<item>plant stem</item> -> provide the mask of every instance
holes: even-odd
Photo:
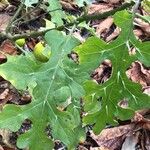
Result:
[[[13,23],[18,16],[24,5],[24,0],[21,2],[20,1],[20,5],[16,12],[8,24],[6,28],[6,33],[10,32],[11,27]]]
[[[137,13],[135,13],[135,16],[141,19],[150,24],[150,21],[149,21],[141,15]]]
[[[44,35],[45,33],[51,30],[58,30],[62,31],[65,27],[68,27],[73,25],[76,24],[76,25],[84,21],[96,20],[105,18],[109,16],[113,15],[117,12],[125,9],[129,7],[134,5],[135,4],[132,0],[130,3],[125,3],[119,7],[110,11],[102,13],[100,13],[89,15],[84,15],[78,18],[74,21],[61,26],[59,26],[55,28],[47,29],[40,31],[34,31],[29,33],[21,34],[12,35],[5,33],[8,35],[4,35],[8,38],[12,40],[16,40],[21,38],[36,37]],[[13,18],[15,18],[14,16]]]
[[[43,0],[39,0],[39,1],[35,8],[21,16],[21,17],[17,19],[12,23],[14,24],[23,19],[27,16],[31,14],[38,8],[40,4]]]
[[[90,15],[84,15],[78,18],[77,21],[79,21],[79,23],[84,21],[97,20],[102,19],[115,14],[117,12],[125,9],[129,7],[134,5],[135,4],[132,0],[130,3],[125,3],[119,7],[110,11],[106,12],[102,13],[104,14],[99,13]]]

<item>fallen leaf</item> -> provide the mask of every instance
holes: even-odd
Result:
[[[2,146],[0,144],[0,150],[4,150]]]
[[[113,9],[113,6],[109,6],[108,4],[93,4],[89,6],[88,10],[88,14],[102,13],[109,11]]]
[[[113,18],[111,17],[109,17],[107,18],[101,22],[100,23],[97,27],[96,29],[96,33],[98,36],[102,34],[102,33],[107,31],[111,26],[113,23]]]
[[[110,60],[105,60],[92,74],[91,76],[93,80],[94,79],[97,83],[103,83],[107,81],[111,75],[112,65]]]
[[[5,58],[6,60],[6,56],[3,54],[16,55],[17,54],[17,50],[14,45],[13,45],[11,41],[7,40],[6,40],[1,44],[0,49],[0,62],[4,60]]]
[[[9,4],[10,3],[6,0],[1,0],[0,3],[0,12],[4,10]]]
[[[9,93],[9,89],[5,89],[0,95],[0,101],[4,99],[6,99],[6,97],[7,97]]]
[[[81,145],[79,145],[78,150],[88,150],[88,149]]]
[[[138,39],[142,39],[142,36],[144,36],[144,34],[142,30],[140,29],[137,29],[133,30],[133,31],[135,35]]]
[[[146,69],[145,69],[141,63],[137,61],[133,63],[132,62],[131,68],[127,70],[126,75],[127,73],[128,78],[132,80],[132,81],[140,84],[144,87],[149,86],[150,84],[150,72]]]
[[[136,146],[138,142],[138,135],[137,134],[133,134],[135,135],[127,136],[122,146],[121,150],[136,150]]]
[[[10,16],[7,14],[0,14],[0,32],[5,31],[6,28],[10,20],[11,20],[11,16]]]
[[[73,3],[68,1],[62,0],[60,2],[62,6],[62,8],[66,9],[67,10],[76,10],[76,5]]]
[[[123,125],[125,126],[121,126],[112,128],[108,129],[110,128],[102,130],[102,132],[98,135],[93,134],[95,133],[91,133],[91,137],[95,140],[100,147],[103,147],[108,149],[111,150],[119,149],[119,146],[120,148],[122,144],[124,139],[125,139],[126,135],[131,131],[132,127],[129,125]]]
[[[135,21],[137,26],[141,28],[145,33],[145,35],[146,33],[149,38],[150,36],[150,24],[146,22],[145,23],[142,19],[138,18],[134,18],[136,19],[133,21]]]
[[[101,149],[114,150],[119,150],[117,149],[126,150],[137,150],[134,148],[138,146],[143,150],[149,150],[150,146],[150,119],[147,118],[150,118],[150,109],[143,109],[145,110],[137,111],[135,114],[133,118],[129,124],[124,125],[116,127],[109,128],[102,130],[102,131],[99,135],[95,135],[91,130],[91,134],[90,137],[100,146],[95,149],[99,150],[97,149],[103,150]],[[94,150],[94,148],[91,148],[91,150]]]
[[[150,86],[146,86],[148,87],[143,88],[143,93],[144,93],[150,96]]]
[[[6,146],[10,148],[14,148],[14,144],[13,146],[10,142],[10,139],[12,132],[6,129],[0,129],[0,134],[2,137],[2,141]]]
[[[100,147],[91,147],[90,150],[111,150],[111,148],[108,149],[108,148],[102,146]]]
[[[117,27],[112,33],[111,35],[110,33],[110,35],[106,37],[106,42],[109,42],[115,38],[120,34],[120,28]]]
[[[102,0],[105,2],[111,4],[116,4],[120,2],[122,0]]]

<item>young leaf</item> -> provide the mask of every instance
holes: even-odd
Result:
[[[49,46],[51,46],[51,57],[47,63],[41,63],[35,60],[35,59],[32,55],[9,56],[7,62],[0,66],[0,73],[5,79],[10,81],[17,89],[21,89],[25,90],[28,86],[29,91],[32,96],[32,103],[22,106],[10,105],[6,105],[0,115],[0,128],[7,128],[13,131],[17,131],[20,127],[22,123],[25,119],[30,119],[32,122],[32,128],[27,132],[19,137],[17,144],[19,148],[29,147],[30,150],[53,149],[53,142],[46,135],[46,130],[47,125],[50,125],[52,137],[63,142],[69,149],[75,148],[75,147],[79,141],[78,137],[80,132],[85,133],[81,127],[80,115],[79,110],[79,98],[84,95],[84,90],[81,84],[86,76],[80,71],[75,63],[66,56],[75,46],[79,45],[79,41],[71,36],[64,36],[61,32],[55,31],[50,31],[46,33],[45,38]],[[66,101],[68,97],[72,100],[70,104],[65,111],[58,109],[60,104]],[[59,96],[55,95],[59,92]],[[63,93],[67,92],[67,94]]]
[[[105,59],[111,60],[112,66],[112,73],[110,79],[103,84],[99,85],[93,81],[87,81],[84,85],[85,90],[86,94],[84,98],[85,99],[85,103],[84,107],[87,114],[83,119],[83,123],[86,125],[89,124],[93,124],[95,133],[99,133],[108,123],[113,125],[117,123],[117,119],[125,120],[131,118],[136,110],[144,108],[150,108],[150,97],[147,95],[142,93],[141,86],[137,84],[132,82],[128,79],[126,75],[126,71],[134,60],[141,60],[145,65],[150,66],[149,61],[150,57],[148,53],[149,51],[150,42],[146,42],[142,43],[137,41],[133,33],[133,17],[135,17],[131,15],[126,11],[122,11],[118,12],[114,15],[115,24],[121,28],[121,33],[119,37],[111,43],[107,44],[103,41],[95,37],[91,37],[83,44],[76,48],[76,52],[78,53],[80,66],[83,71],[88,70],[89,74],[91,74],[93,70],[97,68]],[[137,54],[135,56],[129,55],[128,48],[131,45],[135,46],[137,50]],[[121,100],[127,101],[128,107],[124,109],[118,105]]]
[[[62,10],[62,8],[59,0],[51,0],[47,1],[49,2],[49,7],[46,9],[51,12],[50,13],[50,14],[52,17],[51,21],[54,23],[56,23],[56,25],[63,25],[63,23],[62,19],[65,18],[65,14]]]

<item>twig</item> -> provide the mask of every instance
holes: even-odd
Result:
[[[39,1],[35,8],[30,11],[29,11],[23,15],[19,18],[14,21],[13,24],[17,24],[16,23],[24,18],[32,13],[33,13],[43,0],[39,0]]]
[[[49,12],[53,12],[59,10],[63,10],[59,8],[57,9],[51,10],[36,17],[22,22],[19,24],[27,24],[32,21],[36,20],[49,13]],[[13,23],[14,24],[15,24],[17,20]]]
[[[141,0],[135,0],[135,4],[132,11],[134,15],[136,13],[139,7]]]
[[[150,24],[150,20],[149,22],[146,18],[143,18],[145,17],[139,14],[140,13],[135,13],[135,16],[141,19]]]
[[[22,38],[35,37],[36,37],[44,35],[47,31],[54,30],[61,30],[61,31],[65,28],[71,26],[75,24],[76,25],[84,21],[96,20],[105,18],[109,16],[113,15],[117,12],[125,9],[129,7],[134,5],[135,4],[132,0],[130,3],[126,3],[121,6],[117,8],[107,12],[94,14],[90,15],[84,15],[78,18],[74,21],[61,26],[55,27],[57,28],[46,29],[42,31],[34,31],[29,33],[21,34],[12,35],[8,34],[4,36],[7,36],[8,39],[15,40]]]
[[[26,51],[21,47],[17,44],[14,45],[23,53],[26,53]]]
[[[20,5],[16,12],[8,24],[6,28],[6,32],[7,34],[10,30],[13,23],[18,16],[24,5],[24,0],[20,3]]]
[[[78,18],[77,21],[81,22],[85,21],[96,20],[102,19],[115,14],[117,12],[125,9],[131,7],[129,6],[133,6],[135,4],[132,0],[130,3],[125,3],[119,7],[115,9],[111,10],[107,12],[102,13],[104,14],[99,13],[91,15],[84,15]]]

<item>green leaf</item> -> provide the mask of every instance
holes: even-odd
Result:
[[[28,88],[32,97],[32,103],[22,106],[10,105],[6,105],[0,115],[0,128],[7,128],[13,131],[17,131],[20,127],[22,123],[25,119],[30,119],[32,122],[32,128],[27,132],[19,137],[17,144],[19,148],[29,147],[30,150],[53,149],[53,141],[46,136],[46,130],[47,125],[50,125],[52,136],[53,138],[61,141],[70,149],[75,148],[79,141],[78,136],[79,132],[84,133],[84,131],[81,127],[80,114],[79,109],[80,103],[79,98],[84,95],[84,90],[81,84],[86,76],[78,69],[78,65],[68,58],[67,56],[75,46],[79,45],[79,41],[71,36],[69,35],[67,36],[57,31],[50,31],[45,34],[45,39],[47,43],[51,48],[51,57],[47,63],[41,63],[37,61],[31,54],[26,54],[26,56],[21,55],[19,56],[8,56],[8,61],[0,66],[0,75],[11,82],[16,88],[24,90]],[[69,96],[70,100],[70,103],[66,110],[59,110],[59,106],[63,101],[64,103]]]
[[[126,71],[132,63],[136,60],[142,61],[145,65],[150,66],[150,62],[149,61],[150,57],[149,52],[150,42],[146,42],[142,43],[138,41],[134,36],[133,31],[133,16],[126,11],[117,12],[114,16],[115,24],[121,28],[121,32],[118,38],[112,42],[108,44],[101,40],[95,37],[92,37],[86,40],[86,42],[76,48],[75,51],[79,56],[79,64],[83,71],[88,71],[89,75],[106,59],[110,60],[112,64],[112,71],[111,76],[108,81],[103,84],[99,85],[93,81],[89,81],[85,82],[84,87],[86,93],[84,99],[84,109],[87,114],[83,119],[83,124],[85,125],[90,124],[94,125],[93,131],[98,134],[107,124],[113,125],[117,124],[117,119],[125,120],[130,119],[133,115],[135,110],[146,108],[150,108],[150,97],[147,95],[142,93],[142,88],[139,84],[131,82],[127,77]],[[128,48],[130,45],[136,47],[137,51],[136,55],[129,55]],[[119,102],[122,100],[126,100],[128,104],[128,107],[124,109],[119,106]]]
[[[34,4],[38,3],[38,0],[25,0],[24,5],[25,3],[26,7],[32,7],[32,4]]]
[[[148,0],[143,0],[142,2],[142,6],[146,12],[147,11],[149,14],[150,10],[150,1]]]
[[[62,10],[62,7],[59,0],[48,0],[49,4],[49,8],[48,6],[47,11],[50,11],[50,14],[52,18],[51,19],[52,22],[55,23],[57,24],[55,25],[63,25],[63,20],[61,19],[65,18],[65,14]]]
[[[150,54],[149,52],[150,48],[150,42],[149,41],[145,42],[141,43],[143,42],[135,42],[134,40],[130,41],[132,42],[136,49],[137,53],[136,52],[137,59],[141,61],[144,65],[149,66],[150,66],[150,60],[149,62]]]

